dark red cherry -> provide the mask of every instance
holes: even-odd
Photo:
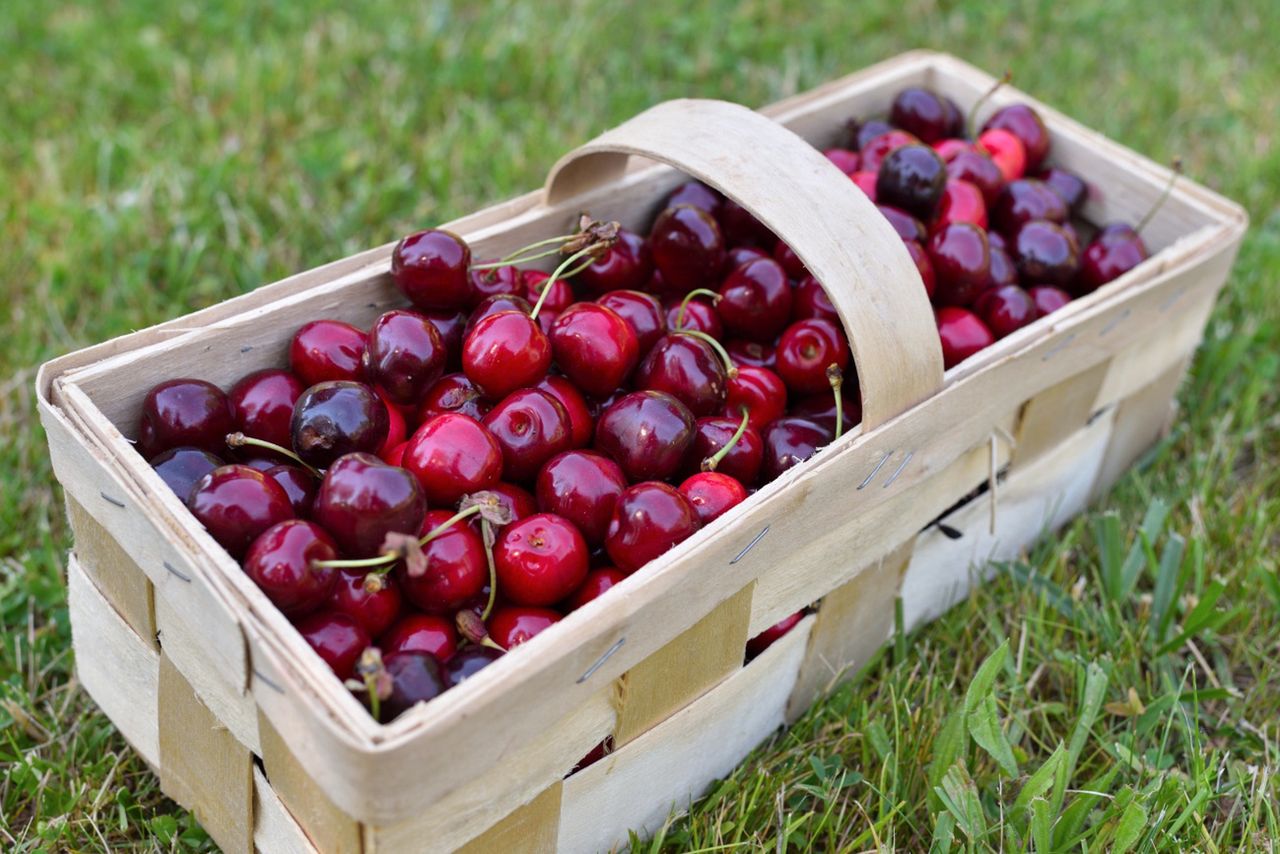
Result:
[[[637,290],[616,290],[605,294],[597,299],[597,303],[613,311],[630,325],[637,338],[637,347],[638,358],[642,357],[667,330],[666,315],[660,302],[653,295]]]
[[[420,614],[407,614],[396,621],[378,640],[378,644],[383,653],[385,659],[401,653],[422,653],[432,656],[438,663],[445,663],[457,652],[458,642],[457,633],[452,619],[436,615]]]
[[[718,340],[722,340],[724,336],[723,326],[719,314],[707,298],[697,297],[686,302],[682,299],[672,299],[666,306],[666,325],[670,331],[691,330],[702,332]]]
[[[609,555],[619,570],[630,574],[664,553],[696,532],[700,526],[696,510],[682,494],[667,484],[655,482],[642,482],[628,488],[618,497],[606,537],[605,545]]]
[[[1001,233],[994,231],[988,231],[987,236],[990,249],[999,249],[1009,253],[1009,242]]]
[[[797,279],[807,275],[807,270],[799,257],[789,245],[780,239],[775,245],[772,256],[775,261],[782,266],[788,277]]]
[[[1005,285],[991,288],[984,292],[975,305],[974,311],[983,321],[996,338],[1002,338],[1034,321],[1038,316],[1038,312],[1033,301],[1026,291],[1016,285]]]
[[[1047,155],[1050,147],[1050,136],[1041,118],[1033,108],[1025,104],[1015,104],[998,109],[982,126],[982,130],[1001,129],[1010,132],[1022,142],[1026,153],[1026,171],[1036,171]]]
[[[486,297],[479,302],[472,311],[469,317],[464,330],[464,342],[471,331],[480,321],[491,315],[507,311],[513,311],[528,315],[532,313],[532,304],[522,296],[511,293],[505,293]]]
[[[359,623],[346,614],[329,611],[323,611],[300,618],[294,625],[307,643],[331,669],[341,681],[353,677],[355,666],[360,656],[371,643],[371,639]]]
[[[574,278],[582,283],[590,293],[599,295],[615,290],[637,290],[648,282],[654,267],[649,247],[644,238],[626,229],[620,229],[615,243]]]
[[[534,385],[546,375],[552,359],[551,343],[536,322],[527,315],[516,311],[503,311],[485,318],[475,325],[467,335],[463,347],[463,369],[465,374],[485,396],[493,400],[500,400],[517,389]]]
[[[927,239],[928,233],[924,225],[917,219],[905,211],[888,205],[878,204],[877,208],[903,240],[913,240],[922,243]]]
[[[558,401],[564,409],[569,419],[570,431],[570,448],[580,448],[590,444],[594,433],[595,421],[585,399],[574,384],[564,377],[549,374],[535,387]]]
[[[1024,178],[1007,183],[990,213],[992,227],[1008,238],[1012,238],[1023,225],[1033,220],[1046,220],[1060,224],[1065,222],[1067,217],[1067,206],[1060,195],[1043,182],[1035,179]]]
[[[995,339],[991,332],[977,315],[966,309],[957,307],[942,307],[935,312],[941,342],[945,369],[949,369],[981,350],[993,344]]]
[[[771,256],[757,247],[747,246],[737,246],[729,249],[726,254],[726,261],[722,273],[727,276],[740,266],[750,261]]]
[[[591,451],[575,450],[562,453],[549,460],[538,475],[536,488],[538,505],[542,511],[556,514],[572,522],[580,531],[587,542],[595,547],[603,543],[616,499],[627,486],[627,480],[621,468],[610,458]]]
[[[571,285],[566,279],[560,278],[551,284],[551,292],[542,301],[543,311],[558,313],[563,311],[576,301],[576,296]],[[532,306],[538,302],[550,278],[549,274],[540,270],[524,270],[520,273],[523,289],[520,295]]]
[[[846,175],[850,175],[859,170],[861,159],[858,152],[842,148],[833,148],[823,151],[824,156]]]
[[[275,482],[258,471],[242,465],[227,465],[215,469],[202,477],[193,487],[188,502],[193,514],[217,541],[234,557],[239,559],[258,536],[272,525],[295,517],[286,492]]]
[[[508,600],[518,605],[548,606],[565,598],[584,581],[588,568],[588,547],[582,535],[574,525],[563,517],[550,513],[539,513],[508,525],[504,528],[495,545],[494,554],[499,588]]]
[[[733,247],[744,246],[755,247],[765,251],[772,247],[777,238],[768,228],[749,212],[731,199],[725,198],[717,215],[717,219],[727,245]]]
[[[737,417],[711,417],[698,419],[693,443],[685,470],[694,473],[701,471],[706,461],[731,442],[741,422],[741,414]],[[719,460],[714,470],[745,484],[754,484],[758,476],[762,460],[763,448],[761,436],[757,430],[749,425],[726,455]]]
[[[791,321],[815,318],[822,318],[838,322],[838,313],[828,294],[818,281],[811,276],[804,276],[797,284],[793,292],[791,306]]]
[[[1080,268],[1080,260],[1075,242],[1060,226],[1052,222],[1035,220],[1027,223],[1019,229],[1013,240],[1012,256],[1021,280],[1025,282],[1065,286],[1073,280]]]
[[[833,363],[842,373],[848,364],[848,346],[844,336],[837,324],[825,319],[809,319],[796,322],[787,327],[779,340],[777,351],[777,372],[790,391],[800,395],[815,394],[831,387],[826,371]]]
[[[1004,176],[991,157],[984,152],[974,149],[958,152],[947,164],[948,179],[964,181],[978,188],[983,197],[984,204],[989,208],[995,204],[1005,184]]]
[[[337,459],[326,472],[314,501],[313,518],[331,534],[346,555],[359,558],[373,557],[383,553],[386,538],[389,533],[416,535],[426,511],[426,502],[416,478],[403,468],[388,465],[369,453],[351,453]]]
[[[990,287],[996,287],[1004,285],[1018,284],[1018,273],[1015,265],[1007,250],[998,246],[992,241],[989,247],[990,257]],[[995,233],[989,231],[988,236],[989,240]]]
[[[436,328],[445,352],[445,370],[452,372],[460,370],[461,362],[461,352],[465,329],[469,316],[464,312],[455,312],[441,311],[439,312],[426,312],[423,316]]]
[[[396,446],[404,443],[407,437],[407,424],[405,410],[409,408],[410,416],[415,413],[408,407],[394,403],[382,389],[375,387],[374,390],[384,405],[388,418],[388,430],[387,435],[377,452],[377,456],[384,457]]]
[[[145,458],[150,459],[169,449],[182,446],[199,448],[211,452],[226,452],[226,435],[234,430],[231,408],[226,395],[210,382],[194,379],[175,379],[158,384],[150,390],[144,399],[139,427],[137,448]]]
[[[318,320],[306,324],[298,329],[291,341],[289,353],[290,369],[306,387],[330,380],[360,380],[362,371],[362,357],[366,340],[365,333],[350,324],[334,320]]]
[[[748,658],[753,658],[761,654],[766,649],[785,635],[803,618],[805,611],[801,610],[784,618],[780,621],[749,640],[748,639],[746,650]]]
[[[501,482],[488,487],[487,491],[493,494],[513,520],[518,520],[534,514],[539,510],[537,501],[532,493],[522,487],[509,483]]]
[[[449,413],[461,414],[478,421],[482,419],[491,408],[492,404],[485,399],[475,384],[462,373],[447,374],[433,384],[422,399],[417,411],[417,422],[423,423],[438,415]]]
[[[507,650],[526,642],[556,623],[562,618],[559,612],[548,608],[516,606],[505,606],[495,609],[488,622],[489,637],[497,644]]]
[[[971,223],[947,223],[934,232],[927,245],[926,249],[937,278],[936,302],[946,305],[969,305],[990,282],[990,253],[985,230]]]
[[[471,250],[462,238],[450,232],[437,229],[430,229],[406,236],[397,245],[392,253],[391,272],[393,280],[402,293],[418,308],[426,310],[459,310],[468,303],[470,292],[468,274],[471,263]]]
[[[786,417],[776,420],[766,427],[762,437],[764,448],[762,463],[762,479],[766,482],[771,481],[787,470],[807,460],[815,454],[818,449],[832,441],[833,433],[810,421],[795,417]]]
[[[767,368],[751,366],[740,366],[736,377],[729,379],[724,415],[735,420],[740,417],[742,407],[747,407],[749,414],[749,424],[759,432],[770,422],[783,415],[787,406],[787,388],[781,377],[775,372]]]
[[[451,658],[444,668],[444,678],[448,687],[456,687],[479,672],[502,655],[500,651],[487,647],[472,645],[461,650]]]
[[[379,453],[379,457],[389,465],[402,466],[404,453],[408,446],[408,442],[404,441],[395,445],[389,449]]]
[[[961,136],[964,132],[964,127],[966,118],[965,114],[954,100],[948,96],[942,95],[941,99],[947,115],[946,129],[946,135],[952,137]]]
[[[985,202],[981,191],[974,185],[966,181],[955,179],[949,179],[944,190],[933,227],[950,222],[969,222],[983,228],[987,228],[988,220]]]
[[[533,479],[546,461],[557,454],[569,449],[571,442],[571,426],[567,412],[555,397],[539,389],[525,388],[511,393],[487,414],[482,422],[496,440],[502,450],[503,462],[503,477],[509,481],[525,482]]]
[[[616,461],[630,480],[657,480],[672,477],[679,469],[693,440],[695,426],[694,417],[685,405],[669,394],[658,391],[638,391],[623,396],[603,411],[598,420],[595,438],[595,448]]]
[[[292,447],[302,460],[315,467],[323,468],[339,457],[352,452],[376,453],[382,446],[389,433],[388,409],[370,387],[361,383],[346,381],[326,381],[310,387],[297,399],[291,422]]]
[[[932,300],[937,288],[937,279],[936,274],[927,252],[921,244],[914,240],[908,240],[904,242],[920,275],[927,296]],[[829,317],[834,322],[839,322],[837,317]]]
[[[714,280],[723,266],[725,254],[725,243],[715,219],[705,211],[689,205],[682,205],[664,210],[654,223],[650,238],[650,246],[654,263],[669,286],[685,292],[694,288],[706,286]]]
[[[481,593],[488,581],[488,564],[481,535],[471,526],[461,520],[451,524],[423,547],[426,560],[426,573],[416,576],[411,575],[406,564],[402,562],[396,565],[395,579],[405,597],[417,608],[432,614],[448,614],[465,606],[468,601]],[[424,536],[450,520],[454,514],[446,509],[427,512],[420,529]]]
[[[288,371],[267,369],[246,376],[234,386],[228,396],[231,406],[236,429],[246,435],[288,448],[291,442],[290,425],[294,404],[305,388],[300,380]]]
[[[638,390],[665,392],[680,401],[696,416],[715,414],[721,412],[727,392],[727,375],[725,365],[714,349],[706,341],[687,334],[673,333],[665,336],[656,343],[635,372],[634,383]]]
[[[1139,233],[1131,226],[1121,223],[1113,223],[1103,227],[1093,238],[1082,253],[1080,273],[1074,287],[1078,293],[1086,294],[1111,281],[1135,267],[1150,255]]]
[[[918,144],[919,140],[913,135],[905,131],[895,129],[886,132],[872,139],[861,148],[862,170],[878,173],[884,160],[894,151],[906,145]]]
[[[472,322],[475,322],[475,310],[493,297],[521,294],[524,288],[520,269],[512,265],[504,265],[499,267],[481,270],[472,269],[469,273],[469,291],[468,304],[472,309]]]
[[[834,434],[837,416],[834,395],[829,389],[826,393],[815,394],[796,401],[787,412],[789,416],[809,421]],[[842,395],[841,411],[843,427],[842,431],[847,432],[861,420],[861,402],[856,393],[856,388],[851,394],[847,378]]]
[[[886,156],[879,168],[876,189],[877,202],[900,208],[921,219],[927,221],[933,218],[943,194],[946,182],[946,166],[938,155],[929,146],[920,144],[908,144],[897,148]]]
[[[418,704],[427,702],[443,693],[450,685],[442,671],[441,666],[433,656],[422,653],[404,652],[384,657],[383,666],[391,682],[390,695],[378,702],[379,718],[381,722],[390,722]]]
[[[565,606],[568,611],[573,611],[598,598],[626,578],[626,574],[611,565],[590,570],[582,583],[566,601]]]
[[[792,302],[792,289],[783,266],[771,259],[762,259],[745,263],[732,272],[719,288],[720,299],[714,306],[725,328],[733,336],[746,338],[768,344],[772,342],[786,325],[790,317]]]
[[[151,459],[150,464],[166,485],[185,503],[189,498],[194,485],[207,474],[224,465],[224,461],[208,451],[192,447],[177,447],[166,451]]]
[[[564,374],[583,391],[591,395],[607,395],[625,383],[639,360],[639,342],[633,327],[609,308],[595,303],[579,303],[572,306],[556,319],[550,335],[554,360]]]
[[[931,144],[947,136],[952,122],[952,117],[943,99],[931,90],[920,87],[906,87],[895,96],[890,108],[889,123],[918,137],[921,141]]]
[[[369,572],[363,569],[342,569],[337,571],[334,585],[328,601],[328,609],[351,616],[372,637],[379,637],[400,616],[402,605],[402,596],[394,578],[389,575]]]
[[[263,469],[263,473],[280,485],[287,495],[297,517],[301,518],[310,517],[317,489],[315,478],[308,472],[298,466],[282,464]]]
[[[707,525],[747,498],[747,491],[739,481],[725,473],[716,471],[698,473],[685,480],[679,487],[679,491],[693,507],[702,526]]]
[[[725,343],[725,349],[733,363],[739,367],[763,367],[771,370],[776,367],[776,351],[773,346],[743,339],[735,339]]]
[[[455,413],[438,415],[420,426],[410,439],[403,460],[403,467],[416,476],[430,506],[453,507],[463,496],[496,484],[501,479],[503,460],[502,450],[496,439],[482,424],[467,416]]]
[[[317,562],[335,560],[338,555],[334,541],[319,525],[300,519],[291,519],[273,525],[257,537],[248,549],[243,564],[245,572],[286,616],[297,617],[314,611],[326,602],[335,584],[337,571],[331,567],[317,566]]]
[[[369,331],[362,362],[365,380],[378,386],[395,403],[405,405],[415,404],[442,375],[446,362],[446,349],[437,329],[426,316],[411,311],[395,310],[383,314],[375,320]]]
[[[719,212],[723,197],[716,191],[699,181],[689,181],[678,186],[667,198],[665,208],[671,208],[684,204],[699,208],[714,216]]]
[[[859,150],[865,149],[871,141],[882,135],[896,129],[886,121],[878,119],[871,119],[864,121],[850,120],[847,124],[850,131],[851,145]]]
[[[1044,182],[1062,197],[1070,212],[1077,214],[1088,196],[1088,188],[1084,180],[1074,173],[1058,167],[1048,167],[1034,176]]]
[[[1051,313],[1067,305],[1071,300],[1071,295],[1057,287],[1047,286],[1035,286],[1028,289],[1028,294],[1036,308],[1038,316],[1043,316]]]

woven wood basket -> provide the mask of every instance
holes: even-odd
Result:
[[[1009,558],[1077,513],[1168,429],[1175,393],[1247,226],[1239,206],[1183,180],[1143,233],[1154,256],[1119,279],[945,372],[929,305],[901,242],[865,197],[833,178],[833,168],[815,149],[833,144],[846,117],[883,112],[897,89],[929,85],[968,107],[994,79],[946,55],[916,51],[756,112],[718,101],[662,103],[565,157],[543,189],[449,224],[485,258],[564,229],[581,210],[643,230],[683,171],[720,188],[786,239],[829,291],[850,336],[863,396],[862,425],[645,569],[459,687],[387,725],[377,725],[128,443],[147,389],[175,375],[199,376],[226,387],[249,370],[284,364],[289,337],[305,320],[333,316],[362,326],[402,300],[388,278],[388,244],[167,323],[44,364],[37,381],[41,412],[76,539],[68,573],[78,678],[179,803],[189,808],[227,851],[600,850],[625,842],[627,829],[652,830],[843,677],[856,671],[889,637],[898,596],[908,630],[941,614],[982,577],[988,561]],[[1052,132],[1054,161],[1084,176],[1096,190],[1084,212],[1091,222],[1136,221],[1160,193],[1168,172],[1008,87],[986,109],[1021,100],[1035,104]],[[785,616],[815,602],[817,608],[779,642],[744,667],[744,641]],[[611,735],[614,752],[575,774],[570,771],[592,747]]]

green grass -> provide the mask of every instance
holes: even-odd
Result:
[[[209,848],[195,821],[163,798],[154,779],[74,684],[61,564],[70,541],[31,396],[35,365],[48,358],[179,314],[536,186],[559,153],[656,101],[682,95],[720,96],[758,105],[918,45],[947,49],[993,71],[1012,67],[1020,86],[1158,161],[1180,153],[1190,175],[1245,204],[1254,224],[1194,366],[1176,431],[1100,505],[930,627],[898,641],[864,674],[768,745],[651,845],[655,849],[936,850],[1266,850],[1279,835],[1280,555],[1280,303],[1272,287],[1280,273],[1280,69],[1274,51],[1280,5],[1254,2],[1023,1],[1012,14],[989,3],[870,0],[864,3],[713,3],[678,13],[674,4],[571,3],[555,9],[513,4],[371,3],[215,4],[141,2],[0,3],[0,336],[0,763],[0,845],[9,851]]]

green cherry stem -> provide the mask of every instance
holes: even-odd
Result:
[[[424,546],[445,533],[447,529],[464,519],[477,514],[483,509],[480,505],[475,505],[463,510],[457,512],[453,516],[430,531],[419,540],[419,545]]]
[[[514,251],[496,261],[471,265],[472,270],[487,270],[518,263],[526,263],[557,254],[561,251],[560,245],[575,237],[575,233],[553,237],[537,241]],[[553,248],[539,252],[534,251],[549,246]]]
[[[400,553],[386,552],[377,556],[360,559],[337,559],[321,561],[313,561],[312,565],[318,567],[345,568],[374,568],[385,567],[382,572],[389,571],[394,562],[400,558]],[[458,522],[480,512],[482,508],[478,504],[459,512],[427,533],[418,540],[418,546],[423,547],[443,534],[449,528]]]
[[[992,85],[972,106],[966,120],[966,127],[970,139],[977,140],[976,125],[977,115],[981,107],[1002,87],[1012,81],[1012,70],[1006,70],[1003,76]]]
[[[676,319],[676,326],[677,330],[683,330],[687,307],[691,300],[699,296],[705,296],[710,298],[715,303],[722,299],[719,293],[703,288],[698,288],[692,290],[685,296],[680,305]]]
[[[739,441],[745,432],[749,422],[749,409],[745,406],[741,406],[742,417],[739,425],[730,440],[713,455],[703,460],[701,467],[702,472],[713,472],[723,459]]]
[[[843,377],[841,369],[833,362],[826,368],[826,376],[833,390],[835,406],[835,415],[836,419],[834,441],[841,438],[843,431],[843,404],[842,387]]]
[[[482,621],[488,619],[496,602],[496,591],[497,587],[496,568],[492,545],[493,539],[490,523],[487,518],[481,517],[482,538],[488,567],[490,586],[488,599],[480,617]]]
[[[552,288],[555,282],[566,275],[566,271],[578,260],[588,256],[594,257],[594,253],[598,250],[594,247],[587,247],[569,256],[555,269],[549,278],[542,283],[542,291],[530,314],[530,318],[536,320],[539,312]]]
[[[247,446],[259,447],[275,452],[292,460],[318,478],[323,478],[324,472],[308,464],[292,451],[274,443],[248,436],[241,432],[229,433],[225,438],[227,445],[232,448],[237,448]]]
[[[719,356],[725,365],[727,377],[732,379],[738,376],[738,371],[737,367],[721,343],[710,335],[699,330],[689,329],[679,329],[673,334],[687,335],[703,341],[709,345]]]
[[[1181,175],[1182,169],[1182,161],[1180,157],[1175,157],[1171,164],[1171,174],[1160,196],[1146,213],[1134,229],[1140,234],[1163,205],[1170,195],[1176,182]]]

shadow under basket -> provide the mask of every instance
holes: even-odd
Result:
[[[403,301],[389,279],[390,243],[181,318],[44,364],[37,380],[41,414],[76,539],[67,573],[79,681],[156,773],[165,792],[190,810],[226,851],[599,850],[625,844],[628,830],[651,832],[842,679],[856,672],[890,636],[899,596],[907,631],[941,614],[983,579],[988,562],[1010,558],[1081,511],[1167,431],[1178,388],[1247,225],[1241,208],[1188,180],[1180,180],[1143,233],[1153,256],[1135,269],[943,373],[932,313],[903,244],[864,196],[832,180],[819,150],[836,143],[846,118],[881,113],[905,85],[928,85],[968,109],[995,80],[947,55],[915,51],[755,112],[723,102],[676,101],[658,105],[563,158],[543,189],[448,224],[482,257],[494,257],[570,225],[580,210],[642,230],[686,173],[714,185],[773,229],[827,288],[850,338],[863,394],[864,423],[659,559],[457,688],[385,725],[376,723],[133,449],[128,440],[148,388],[175,375],[199,376],[225,388],[251,370],[284,364],[292,331],[308,320],[329,316],[362,326]],[[1170,173],[1007,86],[983,110],[1023,100],[1038,108],[1053,136],[1053,160],[1099,188],[1082,211],[1088,222],[1137,221],[1161,193]],[[763,654],[743,664],[746,640],[811,604],[813,612]],[[580,759],[606,738],[613,752],[572,774]]]

